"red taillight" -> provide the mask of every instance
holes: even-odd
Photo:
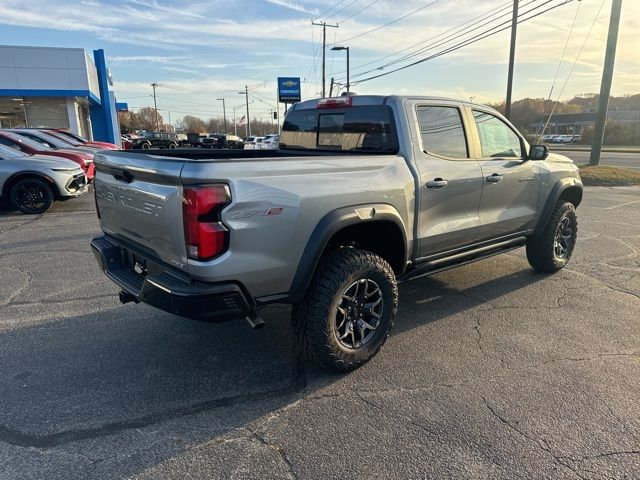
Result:
[[[229,232],[221,222],[220,214],[223,208],[230,203],[230,194],[227,186],[222,185],[214,186],[197,186],[184,188],[183,205],[183,215],[186,247],[188,257],[197,260],[208,260],[220,254],[227,249]]]
[[[339,108],[348,107],[352,106],[352,97],[347,96],[345,97],[340,97],[324,98],[319,100],[317,104],[317,109],[324,109]]]

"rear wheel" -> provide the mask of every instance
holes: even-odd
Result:
[[[551,273],[556,272],[565,266],[571,257],[576,243],[578,222],[575,208],[573,204],[562,200],[557,203],[552,215],[544,229],[539,236],[529,238],[526,247],[527,258],[531,266],[537,270]]]
[[[52,206],[54,199],[54,194],[50,186],[43,180],[36,178],[27,178],[18,181],[11,189],[10,194],[11,203],[13,207],[26,214],[40,214],[45,212]]]
[[[372,358],[386,341],[395,319],[398,300],[398,291],[394,272],[385,260],[370,252],[352,248],[343,248],[325,254],[322,258],[304,300],[293,308],[292,319],[298,340],[308,357],[324,368],[344,372],[357,368]]]
[[[143,142],[141,146],[141,148],[147,150],[145,149],[150,149],[151,146],[150,143],[147,142]]]
[[[176,144],[172,143],[170,143],[168,147],[170,149],[176,149],[177,145],[176,147]]]

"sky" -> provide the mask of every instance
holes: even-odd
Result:
[[[510,36],[511,0],[265,0],[0,0],[0,44],[71,47],[105,50],[114,80],[117,100],[127,102],[132,109],[153,105],[151,82],[157,82],[158,107],[165,118],[174,122],[189,113],[205,119],[222,115],[222,97],[225,101],[228,118],[242,116],[244,97],[237,93],[249,85],[251,116],[266,119],[276,103],[276,76],[302,77],[303,99],[317,97],[321,91],[321,50],[322,28],[311,24],[312,20],[339,26],[327,29],[327,84],[332,76],[341,84],[345,84],[346,52],[329,50],[333,45],[350,47],[352,91],[361,94],[408,94],[446,96],[485,102],[501,101],[505,97]],[[520,0],[522,20],[556,5],[560,6],[518,25],[513,98],[547,98],[553,86],[552,99],[568,99],[578,94],[598,93],[612,0],[574,0],[561,6],[565,0]],[[640,93],[640,0],[624,0],[612,95]],[[374,79],[357,82],[440,52],[487,29],[490,25],[506,25],[502,32],[408,68]]]

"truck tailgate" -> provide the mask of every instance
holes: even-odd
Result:
[[[162,157],[152,157],[147,155],[118,152],[97,154],[95,158],[96,171],[94,186],[101,227],[109,235],[131,242],[166,262],[181,269],[186,269],[187,259],[183,225],[181,172],[185,159]]]

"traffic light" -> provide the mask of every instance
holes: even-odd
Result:
[[[278,119],[278,112],[274,111],[273,114],[273,119],[276,120]]]

